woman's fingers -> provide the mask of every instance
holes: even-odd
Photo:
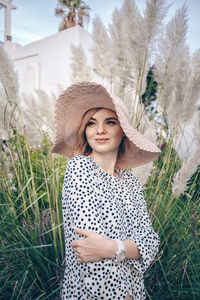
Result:
[[[73,240],[75,241],[72,241],[70,245],[71,245],[71,247],[75,248],[79,246],[78,240]]]
[[[77,261],[82,262],[87,262],[83,260],[83,256],[81,252],[77,251],[75,251],[75,255],[77,256]],[[89,262],[89,261],[90,260],[86,261]]]
[[[104,257],[105,248],[107,248],[107,243],[107,239],[98,234],[93,231],[90,231],[85,229],[73,228],[76,232],[85,237],[72,241],[71,244],[70,244],[74,251],[76,256],[77,256],[77,261],[82,262],[98,261]]]
[[[74,230],[77,231],[75,232],[86,237],[89,237],[87,236],[91,235],[92,231],[91,232],[85,229],[75,228],[74,226]]]

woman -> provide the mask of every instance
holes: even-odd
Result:
[[[91,299],[145,299],[143,274],[153,260],[158,251],[159,238],[153,229],[147,210],[141,187],[141,183],[135,175],[126,169],[135,167],[153,160],[161,151],[129,124],[127,111],[120,99],[110,96],[104,87],[92,82],[82,82],[73,85],[61,94],[56,105],[56,141],[52,151],[73,158],[68,162],[63,187],[63,214],[66,250],[66,266],[63,284],[62,299],[78,299],[82,300]]]

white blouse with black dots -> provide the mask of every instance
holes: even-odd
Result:
[[[84,300],[89,299],[120,300],[125,299],[128,292],[132,299],[145,299],[143,275],[153,260],[158,251],[159,241],[159,237],[154,231],[147,211],[146,204],[141,187],[141,183],[135,175],[126,170],[115,170],[118,174],[118,178],[110,175],[98,166],[94,160],[90,157],[81,155],[73,158],[68,162],[64,179],[62,204],[65,238],[66,264],[63,285],[62,299]],[[136,244],[140,252],[141,257],[137,259],[125,259],[122,263],[117,263],[112,259],[109,258],[96,262],[85,263],[77,262],[77,258],[70,244],[73,240],[83,238],[74,231],[73,227],[91,230],[109,239],[133,240]]]

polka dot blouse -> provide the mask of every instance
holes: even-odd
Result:
[[[94,160],[90,157],[81,155],[73,158],[68,162],[64,179],[62,203],[65,238],[66,264],[63,285],[62,299],[78,299],[82,300],[91,299],[120,300],[125,299],[128,292],[132,299],[145,299],[144,285],[143,280],[143,274],[147,269],[157,253],[159,244],[159,237],[154,231],[149,217],[147,212],[146,203],[142,193],[141,184],[137,177],[129,171],[115,169],[118,174],[118,178],[110,175],[98,166]],[[74,231],[73,227],[81,228],[94,231],[103,236],[110,239],[133,240],[136,244],[140,252],[141,257],[137,259],[126,259],[122,262],[118,263],[109,258],[96,262],[85,263],[77,262],[77,258],[70,244],[73,240],[83,238]]]

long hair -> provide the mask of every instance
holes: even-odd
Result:
[[[77,141],[76,146],[74,151],[74,155],[85,155],[85,156],[89,155],[92,151],[92,149],[88,143],[86,136],[85,131],[87,125],[90,120],[94,115],[96,113],[102,109],[106,109],[103,107],[98,107],[96,108],[92,108],[85,112],[82,118],[81,123],[77,131]],[[126,136],[124,136],[119,146],[117,158],[119,158],[124,154],[125,150],[125,144]]]

